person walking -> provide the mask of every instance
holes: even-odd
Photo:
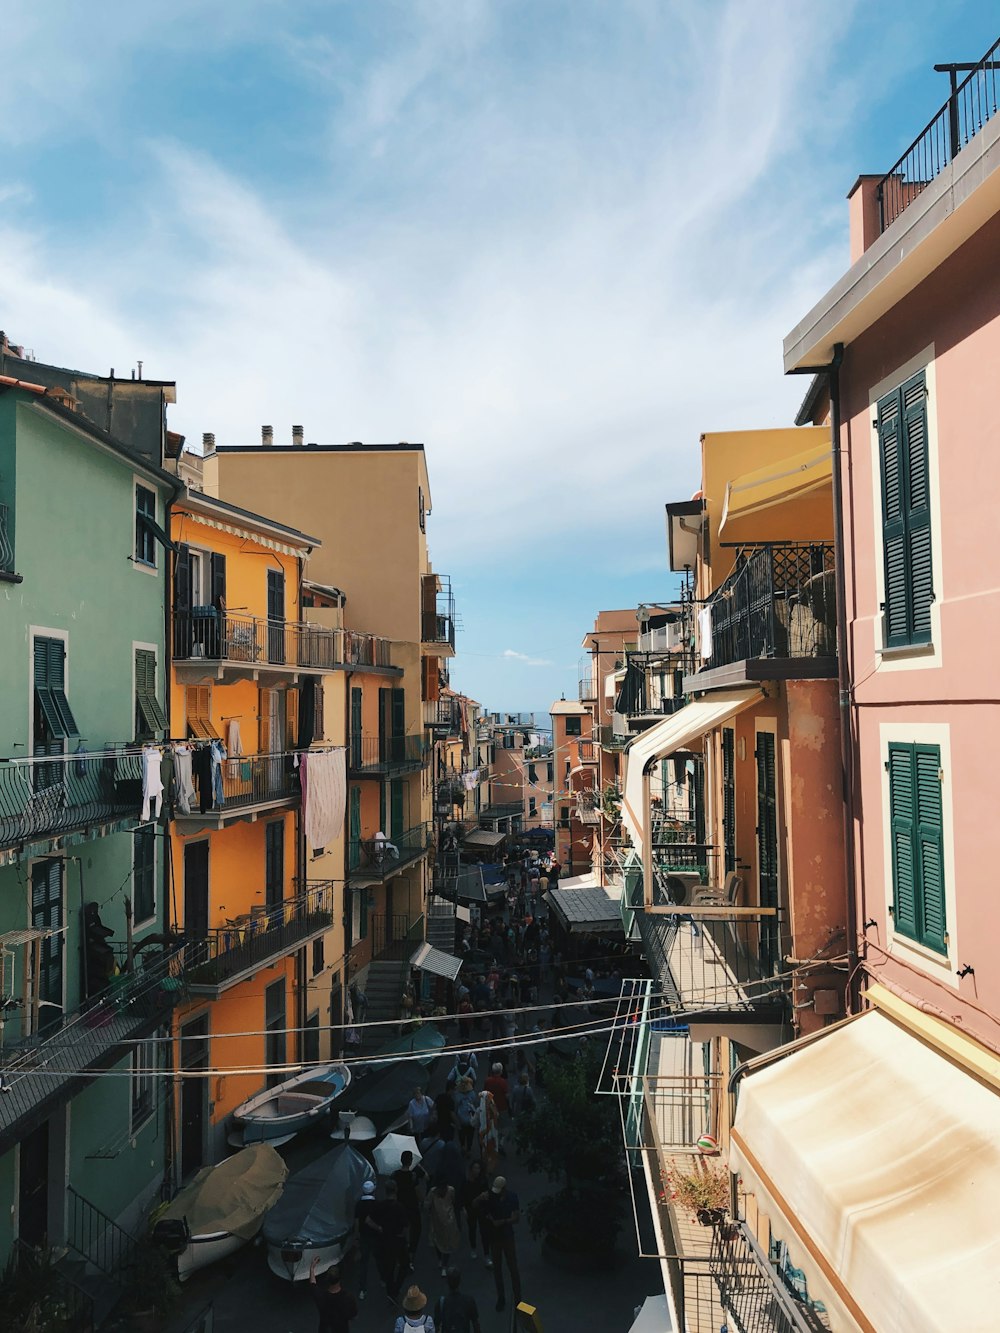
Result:
[[[497,1107],[492,1094],[486,1089],[479,1094],[479,1104],[477,1116],[477,1125],[481,1160],[487,1173],[491,1174],[496,1168],[499,1149],[499,1131]]]
[[[452,1266],[447,1269],[446,1278],[448,1289],[438,1300],[435,1307],[435,1318],[437,1333],[481,1333],[481,1328],[477,1304],[473,1298],[460,1290],[461,1275],[458,1269]]]
[[[375,1253],[376,1262],[386,1293],[393,1302],[397,1300],[403,1277],[409,1266],[408,1233],[408,1218],[398,1199],[395,1181],[391,1180],[385,1186],[385,1197],[378,1206],[373,1224],[378,1238]]]
[[[484,1082],[484,1090],[491,1094],[495,1105],[497,1127],[496,1140],[498,1153],[505,1155],[503,1132],[508,1110],[509,1085],[504,1073],[503,1065],[499,1061],[492,1064],[490,1076]]]
[[[317,1256],[312,1259],[309,1272],[310,1289],[319,1314],[318,1333],[349,1333],[350,1322],[358,1314],[358,1305],[353,1295],[341,1286],[340,1271],[337,1265],[330,1266],[317,1282],[316,1272],[319,1260]]]
[[[398,1200],[406,1215],[408,1227],[409,1247],[409,1266],[412,1267],[422,1231],[420,1188],[430,1182],[426,1172],[422,1166],[414,1163],[412,1150],[404,1150],[400,1156],[401,1167],[393,1173],[392,1180],[396,1186]]]
[[[397,1317],[394,1327],[394,1333],[411,1333],[411,1330],[420,1330],[424,1333],[437,1333],[433,1317],[426,1313],[427,1298],[417,1285],[412,1285],[407,1291],[402,1303],[403,1313]]]
[[[369,1180],[364,1182],[362,1193],[355,1206],[355,1215],[359,1244],[359,1283],[358,1300],[365,1300],[370,1261],[378,1240],[378,1232],[376,1227],[378,1204],[375,1198],[376,1186],[375,1181]]]
[[[505,1293],[503,1275],[503,1267],[505,1260],[510,1277],[513,1301],[516,1306],[521,1300],[521,1288],[515,1241],[514,1228],[521,1218],[518,1196],[508,1188],[504,1176],[497,1176],[490,1190],[480,1197],[484,1215],[489,1218],[491,1233],[491,1250],[497,1298],[496,1311],[505,1309]]]
[[[429,1216],[431,1241],[439,1260],[442,1276],[446,1275],[451,1256],[458,1248],[460,1241],[459,1227],[455,1209],[456,1191],[444,1178],[436,1177],[434,1186],[426,1201],[426,1208]]]
[[[509,1102],[512,1117],[520,1117],[536,1108],[536,1100],[534,1092],[530,1085],[529,1073],[525,1070],[521,1073],[518,1082],[510,1093]]]
[[[419,1142],[428,1133],[434,1110],[433,1103],[425,1095],[422,1087],[416,1086],[414,1095],[407,1107],[407,1120],[410,1134]]]
[[[471,1151],[474,1137],[477,1103],[477,1099],[471,1078],[465,1076],[457,1084],[455,1098],[455,1109],[458,1132],[459,1145],[463,1155],[467,1156]]]
[[[479,1200],[484,1192],[487,1182],[481,1162],[474,1160],[468,1164],[465,1180],[459,1193],[459,1203],[465,1215],[470,1252],[470,1258],[477,1259],[477,1231],[481,1234],[484,1259],[489,1260],[489,1248],[480,1213]]]

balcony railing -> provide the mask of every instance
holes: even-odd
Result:
[[[877,188],[880,224],[880,231],[884,232],[954,158],[982,129],[996,113],[998,102],[998,57],[1000,44],[998,40],[959,84],[952,74],[953,90],[948,100],[882,179]]]
[[[455,648],[455,602],[451,590],[450,576],[431,574],[423,576],[424,583],[422,623],[422,642]]]
[[[399,960],[408,959],[425,936],[425,919],[423,913],[412,919],[406,914],[390,914],[378,913],[369,918],[369,935],[372,961]]]
[[[369,881],[383,881],[423,855],[431,845],[429,825],[421,823],[396,835],[388,836],[384,842],[364,838],[348,840],[348,866],[351,879],[356,882]]]
[[[575,817],[581,823],[595,825],[601,823],[602,813],[601,793],[593,790],[586,790],[577,794]]]
[[[8,507],[0,504],[0,573],[14,573],[14,553],[13,544],[10,537],[10,530],[8,514]]]
[[[624,749],[630,741],[634,739],[634,735],[618,733],[611,725],[601,725],[598,729],[598,736],[600,747],[610,751]]]
[[[331,880],[306,881],[305,891],[272,907],[233,921],[221,928],[211,929],[203,939],[187,941],[184,950],[184,963],[188,987],[192,992],[218,994],[329,929],[334,921],[336,882]]]
[[[130,1045],[169,1021],[171,1012],[183,993],[179,954],[153,959],[141,954],[135,960],[133,971],[115,977],[107,988],[84,1005],[47,1024],[40,1034],[10,1041],[10,1020],[0,1055],[0,1154],[18,1140],[30,1122],[35,1123],[67,1097],[89,1071],[109,1069],[127,1054]]]
[[[203,819],[207,816],[229,815],[254,808],[297,800],[302,792],[296,762],[302,751],[291,751],[235,757],[223,761],[214,772],[211,792],[199,791],[189,811],[179,810],[175,800],[174,814],[176,819]]]
[[[830,544],[761,544],[740,549],[735,568],[711,599],[711,652],[701,665],[704,670],[752,659],[832,658],[836,657],[836,617],[834,551]]]
[[[174,614],[173,633],[173,656],[175,661],[206,659],[228,665],[249,666],[333,668],[344,660],[342,635],[337,630],[302,622],[271,619],[219,611],[210,605]]]
[[[506,818],[523,813],[524,807],[521,801],[496,802],[483,807],[480,812],[481,819],[495,819]]]
[[[0,761],[0,850],[84,829],[88,830],[125,820],[137,821],[142,803],[141,755],[134,750],[127,754],[122,747],[95,752],[40,758],[19,758]]]
[[[462,729],[462,711],[458,701],[446,696],[435,701],[425,701],[423,707],[424,725],[440,733],[459,734]]]
[[[383,667],[387,668],[392,666],[391,654],[392,644],[390,640],[375,635],[343,630],[343,660],[346,665]]]
[[[347,747],[348,765],[351,772],[359,774],[383,774],[387,772],[421,768],[430,752],[423,736],[358,736],[351,737]]]

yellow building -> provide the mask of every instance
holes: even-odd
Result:
[[[182,1178],[222,1154],[226,1119],[238,1104],[266,1084],[265,1068],[319,1055],[317,1045],[296,1035],[305,1025],[305,986],[316,944],[341,916],[342,873],[333,873],[337,857],[304,863],[306,813],[302,804],[301,758],[316,741],[320,747],[337,712],[334,692],[324,688],[344,654],[337,630],[302,622],[300,604],[303,566],[318,541],[295,529],[190,490],[174,504],[171,533],[176,549],[171,633],[172,681],[170,720],[174,767],[169,924],[184,937],[188,1001],[177,1012],[178,1066],[188,1070],[206,1069],[206,1076],[181,1079],[178,1100],[177,1175]]]

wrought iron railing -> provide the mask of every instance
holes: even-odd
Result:
[[[185,974],[189,988],[196,993],[205,989],[217,992],[282,956],[331,927],[334,921],[336,880],[310,881],[306,890],[295,897],[228,922],[224,927],[210,929],[203,938],[186,941],[184,951]]]
[[[634,737],[632,734],[623,734],[616,732],[612,726],[604,724],[598,728],[598,739],[600,747],[607,750],[623,750]]]
[[[67,1243],[82,1257],[106,1276],[116,1277],[131,1263],[138,1242],[133,1237],[87,1199],[78,1193],[71,1185],[67,1185]]]
[[[10,537],[10,530],[7,505],[0,504],[0,573],[12,573],[14,569],[14,552],[13,543]]]
[[[108,987],[80,1007],[47,1024],[42,1033],[10,1040],[12,1022],[8,1017],[4,1043],[0,1055],[0,1154],[17,1141],[26,1123],[42,1116],[48,1108],[58,1105],[89,1071],[109,1068],[125,1055],[130,1045],[153,1032],[157,1026],[169,1022],[171,1011],[184,992],[179,953],[152,958],[140,953],[131,972],[114,977]]]
[[[80,829],[90,830],[124,820],[138,820],[142,804],[141,755],[135,750],[126,754],[124,746],[101,751],[44,757],[0,760],[0,850]]]
[[[710,600],[711,624],[710,655],[703,656],[702,667],[707,669],[740,661],[764,658],[832,658],[836,656],[836,616],[834,552],[831,544],[765,544],[742,547],[737,554],[735,568]]]
[[[425,853],[431,845],[430,830],[428,824],[422,823],[387,837],[384,841],[364,838],[348,840],[348,866],[351,877],[357,880],[384,880]]]
[[[173,656],[176,661],[208,659],[234,665],[253,664],[277,666],[331,668],[343,662],[343,639],[337,630],[304,622],[269,619],[220,611],[212,606],[202,606],[173,614]]]
[[[369,918],[369,937],[372,961],[383,961],[409,959],[416,947],[424,938],[425,929],[423,913],[412,919],[408,914],[390,914],[378,913]]]
[[[295,800],[300,796],[301,788],[296,761],[301,755],[301,751],[282,752],[240,756],[223,760],[213,768],[210,784],[207,775],[199,786],[195,800],[188,810],[181,810],[175,801],[175,818],[200,818],[207,814],[229,813],[262,805]]]
[[[430,727],[437,731],[458,734],[462,728],[462,712],[460,704],[456,699],[446,697],[433,701],[425,701],[423,706],[425,726]]]
[[[352,735],[347,746],[348,767],[352,772],[381,774],[391,770],[420,768],[431,752],[423,736],[374,736]]]
[[[343,633],[343,660],[347,665],[362,666],[391,667],[393,664],[391,658],[392,642],[388,639],[374,635],[346,629]]]
[[[430,594],[425,591],[425,608],[422,615],[422,641],[428,644],[447,645],[454,649],[456,640],[455,629],[455,602],[452,594],[450,576],[431,574],[423,576],[425,590],[430,582],[435,585],[433,610],[429,604]]]
[[[1000,44],[998,40],[959,84],[953,79],[953,90],[947,101],[877,185],[880,225],[883,233],[996,114],[998,102],[998,78]]]

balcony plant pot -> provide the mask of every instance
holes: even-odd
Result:
[[[702,1225],[708,1227],[714,1227],[722,1225],[725,1221],[727,1216],[727,1210],[724,1208],[708,1208],[704,1207],[698,1209],[696,1213],[696,1220]]]

